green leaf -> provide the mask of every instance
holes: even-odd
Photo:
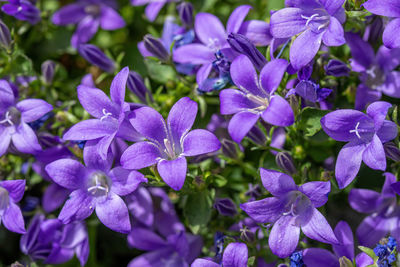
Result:
[[[212,199],[209,191],[206,190],[194,193],[193,193],[188,196],[183,212],[193,233],[197,234],[202,226],[207,225],[211,217],[212,205]]]
[[[253,256],[249,258],[247,264],[247,266],[254,266],[255,260],[255,256]]]
[[[165,65],[162,64],[154,60],[149,59],[145,59],[145,64],[147,68],[149,76],[154,80],[160,83],[166,83],[170,80],[174,80],[175,76],[175,72],[173,68],[171,66]]]
[[[353,267],[354,265],[352,261],[347,258],[348,257],[342,256],[344,257],[339,258],[339,261],[340,267]]]
[[[314,135],[319,131],[321,130],[321,126],[320,122],[321,118],[329,112],[330,111],[317,109],[316,108],[306,107],[307,108],[303,109],[299,116],[300,116],[300,120],[298,122],[298,129],[302,130],[305,132],[305,136],[309,137]]]
[[[367,247],[362,246],[358,246],[358,247],[361,251],[365,253],[373,259],[374,259],[374,261],[379,258],[377,257],[372,249]]]

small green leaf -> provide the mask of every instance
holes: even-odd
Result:
[[[372,249],[367,247],[362,246],[358,246],[358,247],[361,251],[365,253],[369,256],[375,261],[375,260],[379,258],[377,257]]]
[[[309,137],[314,135],[319,131],[321,130],[321,126],[320,122],[321,118],[329,112],[330,111],[317,109],[316,108],[306,107],[308,108],[303,109],[299,116],[300,116],[300,120],[298,122],[298,129],[302,130],[305,132],[305,136]]]
[[[205,190],[204,191],[196,192],[189,195],[186,202],[183,213],[188,222],[189,226],[193,233],[197,234],[202,226],[206,226],[211,217],[212,205],[212,200],[209,191]]]
[[[162,64],[154,60],[148,59],[146,59],[145,62],[149,75],[151,78],[160,83],[166,83],[170,80],[174,80],[175,76],[175,72],[173,68],[171,66],[165,65]]]
[[[252,267],[250,266],[254,266],[255,260],[255,256],[253,256],[249,258],[247,264],[247,266]]]
[[[342,256],[344,257],[339,258],[340,267],[353,267],[354,265],[352,261],[347,258],[348,257]]]

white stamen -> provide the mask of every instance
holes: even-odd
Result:
[[[10,113],[8,110],[5,115],[5,119],[2,120],[1,119],[0,124],[9,123],[10,125],[14,125],[14,124],[11,119]]]
[[[349,131],[349,133],[355,133],[360,140],[361,138],[361,137],[358,131],[358,128],[360,124],[360,122],[357,122],[355,129]]]
[[[96,175],[95,178],[95,185],[90,187],[86,190],[91,193],[94,194],[98,191],[97,190],[105,191],[104,192],[108,193],[108,187],[101,186],[101,182],[99,180],[99,176]]]
[[[102,121],[112,115],[112,113],[106,111],[106,109],[103,109],[102,111],[104,115],[104,117],[103,115],[100,119],[100,121]]]

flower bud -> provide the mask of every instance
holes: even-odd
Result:
[[[103,70],[107,72],[111,73],[115,70],[115,66],[114,62],[103,53],[97,46],[90,44],[81,44],[78,49],[82,57],[92,64],[97,66]]]
[[[337,77],[348,76],[350,71],[350,68],[343,62],[339,60],[333,59],[334,60],[330,60],[327,65],[324,66],[327,75],[331,75]]]
[[[237,214],[237,211],[235,203],[229,198],[217,198],[214,204],[214,207],[218,212],[220,214],[223,216],[228,216],[232,217]]]
[[[188,28],[192,26],[193,22],[193,6],[191,3],[185,2],[183,2],[177,6],[177,10],[180,18],[183,25]]]
[[[142,77],[137,73],[133,71],[130,71],[128,76],[127,85],[128,89],[130,89],[139,99],[142,103],[148,103],[147,98],[147,96],[150,101],[154,101],[151,93],[147,88],[144,83]]]
[[[293,174],[297,171],[294,165],[293,160],[289,153],[285,152],[279,152],[276,156],[276,163],[278,166],[280,168],[289,174]]]
[[[384,149],[386,156],[390,158],[391,159],[396,162],[400,161],[400,150],[397,145],[396,145],[392,142],[388,142],[384,144]]]
[[[264,133],[258,126],[254,126],[249,132],[247,135],[253,142],[261,146],[265,145],[266,141],[266,138]]]
[[[53,80],[55,71],[56,64],[55,62],[51,60],[46,60],[48,61],[43,62],[41,66],[42,75],[43,79],[46,84],[51,84]]]
[[[241,54],[243,54],[247,56],[258,70],[261,70],[267,62],[265,58],[261,53],[249,39],[243,35],[234,33],[230,33],[227,40],[230,45],[232,49]]]
[[[159,59],[164,62],[168,61],[169,57],[168,51],[166,49],[160,40],[156,38],[149,34],[146,34],[144,38],[144,45],[145,47],[151,54]]]
[[[7,49],[9,49],[11,45],[11,35],[9,30],[7,26],[0,20],[0,44],[3,46]]]
[[[226,156],[230,158],[237,158],[237,151],[235,143],[231,140],[224,138],[222,138],[221,141],[222,149],[222,153]]]

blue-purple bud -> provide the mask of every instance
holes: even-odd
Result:
[[[43,79],[46,84],[51,84],[53,80],[55,72],[56,64],[55,62],[51,60],[46,60],[48,61],[43,62],[41,66],[42,75]]]
[[[327,75],[331,75],[337,77],[348,76],[350,72],[350,68],[343,62],[339,60],[333,59],[329,61],[327,65],[324,66]]]
[[[244,241],[244,242],[251,243],[255,241],[255,233],[251,231],[250,230],[250,229],[245,226],[241,229],[240,230],[240,239]]]
[[[183,2],[177,6],[177,10],[182,23],[185,27],[189,28],[192,26],[193,22],[193,6],[191,3],[185,2]]]
[[[388,142],[384,144],[384,149],[386,156],[396,162],[400,161],[400,151],[399,147],[392,142]]]
[[[144,37],[144,45],[147,50],[154,56],[164,62],[168,61],[169,59],[169,54],[168,52],[160,40],[156,38],[149,34],[146,34]]]
[[[144,103],[148,104],[148,100],[153,101],[153,98],[151,93],[147,88],[144,83],[142,77],[137,73],[133,71],[130,71],[128,76],[127,85],[128,89],[130,89],[139,99],[142,103]]]
[[[234,141],[224,138],[221,139],[222,153],[227,157],[235,159],[238,156],[236,146]]]
[[[296,173],[297,171],[293,162],[293,159],[288,152],[278,152],[275,159],[278,166],[280,168],[287,173],[292,175]]]
[[[97,46],[90,44],[80,44],[78,50],[82,57],[92,64],[97,66],[103,70],[107,72],[112,73],[115,69],[115,63],[102,52]]]
[[[253,142],[261,146],[265,145],[266,141],[267,141],[265,135],[265,134],[258,126],[254,126],[249,132],[247,135]]]
[[[1,45],[8,49],[11,47],[11,35],[9,30],[7,26],[0,20],[0,41]]]
[[[218,211],[218,213],[224,216],[228,216],[232,217],[237,214],[237,209],[235,203],[229,198],[217,198],[214,204],[214,208]]]
[[[261,70],[267,62],[267,60],[249,39],[243,35],[234,33],[230,33],[227,40],[230,45],[232,49],[241,54],[243,54],[247,56],[258,70]]]

